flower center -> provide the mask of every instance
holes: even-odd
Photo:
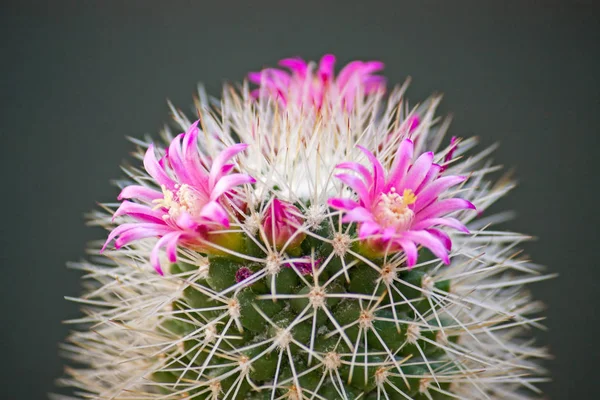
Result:
[[[415,203],[417,198],[413,191],[409,189],[405,189],[401,195],[397,194],[396,190],[393,186],[389,193],[381,195],[374,211],[374,215],[377,222],[384,227],[393,227],[398,231],[403,231],[408,229],[414,217],[414,212],[408,207]]]
[[[163,199],[158,199],[154,201],[156,204],[155,208],[165,207],[168,211],[168,215],[163,216],[164,219],[170,218],[176,220],[184,211],[194,217],[198,217],[204,204],[204,200],[200,193],[192,187],[186,184],[185,184],[175,186],[175,191],[171,191],[162,184]]]

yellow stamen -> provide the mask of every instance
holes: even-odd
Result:
[[[413,205],[416,201],[417,197],[411,189],[405,189],[403,192],[402,197],[402,201],[405,206]]]

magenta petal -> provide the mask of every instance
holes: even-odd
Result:
[[[165,185],[168,189],[173,190],[175,183],[168,175],[165,171],[162,166],[160,166],[156,158],[154,151],[154,146],[152,143],[148,148],[145,154],[144,161],[143,159],[144,166],[149,175],[160,185]]]
[[[181,142],[184,136],[184,133],[178,135],[172,140],[170,145],[167,151],[167,155],[172,169],[179,183],[183,183],[192,184],[192,183],[188,176],[188,169],[186,164],[183,158],[181,147]]]
[[[183,230],[192,231],[194,231],[201,225],[193,219],[189,213],[185,212],[181,212],[181,213],[178,217],[176,222],[177,226]]]
[[[409,166],[413,156],[413,152],[414,148],[413,142],[409,139],[404,139],[400,144],[399,148],[396,154],[394,163],[391,171],[388,177],[386,185],[384,190],[387,192],[393,187],[397,187],[399,185],[400,181],[405,174]]]
[[[418,157],[418,158],[399,185],[404,189],[407,188],[416,191],[419,186],[425,178],[431,167],[433,163],[433,159],[434,155],[433,152],[427,152]]]
[[[362,67],[363,63],[362,61],[352,61],[343,68],[338,75],[336,82],[341,90],[343,89],[347,83],[358,70]]]
[[[373,181],[373,187],[371,190],[375,192],[380,192],[383,188],[385,181],[385,173],[381,164],[377,158],[368,150],[362,146],[357,146],[367,157],[373,166],[373,174],[374,172]]]
[[[358,195],[361,202],[366,206],[370,206],[371,202],[370,195],[368,190],[363,181],[361,181],[358,177],[348,174],[339,174],[334,176],[340,180],[355,191]]]
[[[371,186],[373,182],[373,177],[372,179],[371,173],[368,168],[361,164],[356,162],[343,162],[336,165],[336,169],[346,169],[354,171],[360,174],[363,179],[368,186]]]
[[[423,220],[436,217],[447,214],[454,211],[465,209],[475,209],[475,206],[470,202],[466,200],[458,198],[448,198],[450,199],[445,199],[432,204],[426,207],[418,213],[416,217],[415,222],[416,223]]]
[[[422,220],[417,223],[414,223],[411,229],[418,230],[426,229],[430,228],[434,226],[446,226],[460,231],[466,233],[470,233],[466,226],[456,219],[449,217],[443,218],[430,218]]]
[[[462,176],[446,176],[435,180],[426,186],[421,190],[417,192],[417,200],[414,206],[414,210],[417,212],[437,198],[440,194],[449,188],[463,182],[467,178]]]
[[[449,264],[449,259],[448,254],[446,248],[439,238],[426,231],[422,230],[420,231],[409,231],[405,232],[403,236],[407,239],[411,240],[427,248],[436,256],[442,260],[445,264]]]
[[[114,238],[119,237],[119,242],[117,248],[139,239],[149,237],[158,236],[170,232],[171,228],[163,224],[162,225],[153,223],[129,223],[127,224],[123,224],[112,230],[100,252],[104,251],[107,246]]]
[[[359,232],[359,238],[363,240],[375,235],[377,235],[381,233],[381,229],[380,225],[372,221],[367,221],[361,224],[360,223]]]
[[[363,66],[361,72],[365,74],[371,74],[375,72],[377,72],[383,69],[384,69],[385,65],[383,62],[379,61],[368,61],[363,63]]]
[[[160,224],[164,224],[162,217],[164,213],[158,210],[154,210],[148,206],[128,201],[123,201],[119,208],[114,212],[112,220],[118,217],[124,215],[128,215],[134,218],[144,221],[148,222],[152,222]]]
[[[219,224],[225,227],[229,227],[229,221],[228,216],[225,210],[218,202],[214,201],[210,201],[201,209],[200,217],[212,222]]]
[[[426,231],[436,237],[443,244],[447,251],[450,251],[452,247],[452,242],[450,237],[444,232],[438,229],[426,229]]]
[[[308,68],[307,62],[302,59],[298,57],[294,57],[296,58],[292,58],[282,59],[279,63],[279,65],[284,67],[297,74],[301,77],[306,76],[307,66]]]
[[[153,189],[144,186],[138,185],[131,185],[122,189],[122,190],[118,196],[118,200],[129,199],[136,199],[148,202],[164,197],[162,193]]]
[[[261,84],[261,82],[262,72],[249,72],[247,75],[249,81],[256,84]]]
[[[231,146],[225,149],[213,160],[213,164],[210,170],[209,179],[209,186],[212,190],[217,182],[216,182],[221,176],[222,169],[226,162],[233,158],[237,154],[245,150],[249,146],[246,144],[240,143]]]
[[[413,241],[402,239],[397,241],[397,242],[402,248],[406,255],[407,259],[407,267],[411,267],[415,265],[417,260],[418,254],[417,248]]]
[[[371,212],[362,207],[357,207],[347,212],[341,221],[345,223],[350,222],[369,222],[373,221],[373,216]]]
[[[357,202],[350,199],[344,198],[331,198],[329,199],[328,200],[328,205],[334,208],[341,210],[345,210],[349,211],[354,209],[355,208],[360,206]]]
[[[324,81],[330,81],[333,77],[334,67],[336,60],[335,56],[331,54],[326,54],[321,58],[319,66],[319,77]]]
[[[216,200],[224,193],[236,186],[249,183],[252,184],[256,182],[254,178],[248,175],[244,174],[234,174],[226,176],[220,178],[214,187],[211,193],[210,200]]]
[[[151,264],[154,268],[160,275],[165,275],[160,265],[159,252],[162,247],[166,247],[167,253],[168,258],[170,262],[177,262],[177,243],[179,239],[182,234],[181,232],[172,232],[167,234],[158,240],[153,249],[151,253],[150,258]]]

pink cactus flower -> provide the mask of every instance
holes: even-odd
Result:
[[[306,233],[298,230],[303,223],[302,214],[298,208],[287,202],[274,198],[266,209],[263,219],[262,224],[266,238],[274,247],[280,250],[285,247],[288,250],[292,250],[298,247],[306,237]]]
[[[138,221],[120,225],[111,232],[102,250],[114,239],[116,249],[140,239],[150,237],[159,238],[151,254],[151,263],[159,274],[163,274],[159,260],[159,250],[166,247],[169,262],[177,262],[177,244],[198,250],[204,249],[209,231],[230,227],[229,215],[225,207],[226,197],[235,186],[256,182],[249,174],[231,173],[235,165],[227,162],[247,148],[247,144],[236,144],[225,149],[213,160],[208,171],[197,148],[198,120],[186,132],[175,137],[166,151],[166,155],[159,160],[156,159],[154,146],[150,145],[144,157],[144,167],[162,192],[144,186],[134,185],[125,187],[117,199],[135,199],[139,202],[124,201],[114,214],[114,218],[127,214]]]
[[[316,70],[302,58],[288,58],[280,61],[279,65],[288,69],[290,73],[276,68],[266,68],[259,72],[252,72],[248,74],[249,81],[256,84],[261,88],[253,90],[252,95],[256,98],[263,96],[269,96],[275,98],[284,106],[290,104],[307,109],[313,106],[320,110],[327,101],[329,105],[338,100],[349,112],[353,108],[357,95],[366,95],[378,92],[385,92],[386,86],[386,78],[373,74],[383,69],[384,63],[377,61],[353,61],[346,65],[336,77],[334,74],[335,56],[327,53],[321,59]]]
[[[439,227],[448,227],[467,233],[467,228],[456,219],[447,216],[450,212],[466,209],[475,209],[474,205],[466,200],[458,198],[440,198],[444,191],[464,181],[467,177],[459,176],[440,176],[441,167],[433,162],[434,154],[430,152],[421,154],[412,165],[414,146],[410,139],[404,139],[400,145],[391,169],[386,176],[382,164],[370,151],[359,146],[360,150],[366,155],[373,167],[372,173],[364,165],[354,162],[343,162],[336,167],[352,171],[359,175],[347,173],[339,174],[335,176],[358,194],[358,201],[345,198],[330,198],[328,202],[331,207],[345,211],[342,223],[355,222],[359,224],[358,235],[362,243],[371,253],[382,255],[388,252],[405,251],[408,267],[416,263],[418,255],[417,244],[426,247],[446,264],[450,262],[448,254],[451,249],[451,238]]]

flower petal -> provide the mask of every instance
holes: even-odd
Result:
[[[129,199],[137,199],[143,201],[150,202],[154,200],[159,199],[163,197],[162,193],[153,189],[144,186],[138,185],[131,185],[122,189],[118,196],[118,200]]]
[[[144,161],[143,159],[144,166],[149,175],[160,185],[165,185],[168,189],[173,190],[175,185],[175,183],[169,176],[163,168],[158,162],[155,155],[154,150],[154,145],[150,144],[145,154]]]
[[[401,182],[400,185],[403,190],[407,188],[416,191],[423,180],[424,180],[432,165],[434,156],[433,152],[426,152],[419,156],[415,163],[412,166]],[[399,190],[401,188],[396,188]]]
[[[254,178],[246,174],[234,174],[226,176],[220,178],[214,187],[210,195],[210,199],[214,201],[218,199],[222,194],[230,190],[234,187],[247,183],[252,184],[256,182]]]
[[[458,198],[449,198],[434,203],[429,205],[422,210],[416,214],[415,220],[414,222],[415,224],[423,220],[436,217],[447,214],[454,211],[466,209],[475,209],[475,206],[470,202],[466,200]]]
[[[429,249],[433,254],[439,258],[446,264],[450,263],[446,247],[439,238],[424,230],[419,231],[408,231],[403,234],[404,238],[408,239]]]
[[[383,190],[385,182],[385,173],[383,167],[378,159],[368,150],[362,146],[359,145],[358,147],[367,157],[373,166],[373,179],[372,188],[370,189],[371,193],[375,192],[378,193]]]
[[[401,142],[396,154],[394,163],[387,179],[386,185],[384,190],[387,192],[393,187],[400,189],[399,186],[400,181],[407,171],[413,156],[414,146],[413,142],[409,139],[405,139]]]
[[[372,201],[368,190],[363,181],[357,177],[353,175],[347,174],[338,174],[334,176],[339,179],[344,183],[351,188],[357,193],[362,204],[369,207]]]
[[[356,201],[346,198],[332,198],[328,199],[328,205],[336,209],[349,211],[354,209],[355,208],[360,206]]]
[[[128,215],[134,218],[144,221],[148,222],[152,222],[160,224],[164,224],[162,217],[164,213],[158,210],[154,210],[149,206],[136,203],[128,201],[123,201],[122,203],[113,215],[112,219],[113,221],[118,217],[124,215]]]
[[[240,143],[231,146],[223,150],[214,160],[210,170],[209,179],[209,188],[213,189],[219,179],[223,175],[221,175],[223,167],[227,162],[237,154],[245,150],[249,146],[246,144]]]
[[[151,253],[150,258],[151,264],[159,275],[164,275],[163,271],[160,264],[159,252],[162,247],[166,247],[167,254],[169,261],[173,263],[177,261],[177,245],[178,241],[183,234],[182,232],[172,232],[165,235],[157,241]]]
[[[221,204],[215,201],[209,201],[202,209],[199,216],[207,220],[218,224],[225,227],[229,227],[229,221],[227,213]]]
[[[366,209],[362,207],[357,207],[346,213],[342,219],[342,222],[346,223],[349,222],[370,222],[374,221],[372,213]]]
[[[416,245],[410,240],[405,239],[401,239],[396,241],[402,248],[405,253],[407,260],[407,265],[409,268],[415,265],[418,257],[418,253]]]

